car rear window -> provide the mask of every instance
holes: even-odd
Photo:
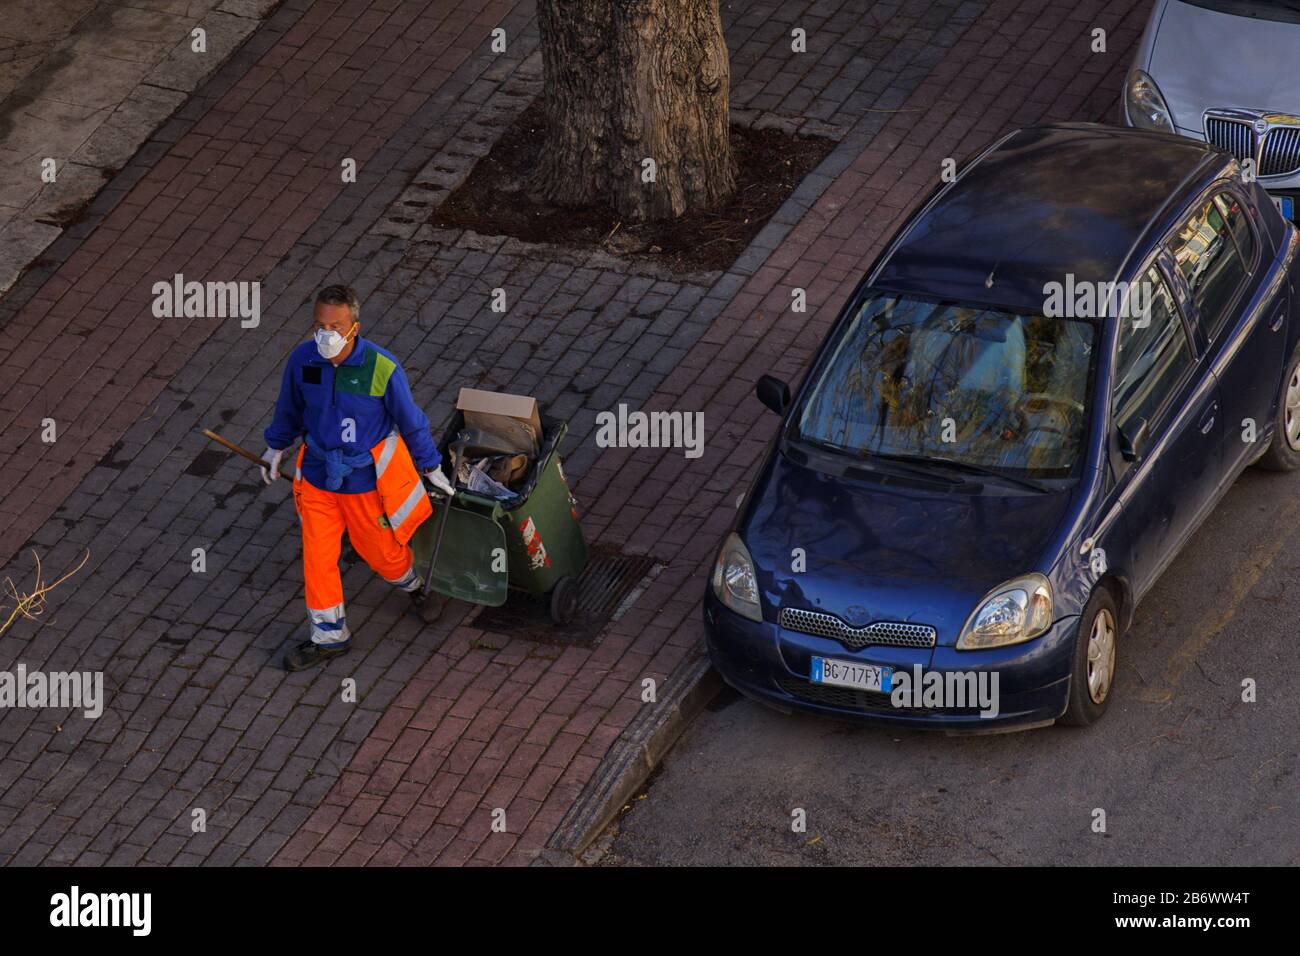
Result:
[[[1237,248],[1233,226],[1249,235],[1249,228],[1237,199],[1227,194],[1221,194],[1203,205],[1198,212],[1181,227],[1168,246],[1180,272],[1187,283],[1199,313],[1199,321],[1208,339],[1212,340],[1223,326],[1236,295],[1246,278],[1246,270]],[[1253,259],[1253,236],[1251,254]]]

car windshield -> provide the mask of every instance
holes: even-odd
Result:
[[[1085,321],[1019,314],[991,308],[882,292],[871,293],[845,332],[807,398],[797,422],[797,437],[850,455],[933,459],[1030,478],[1065,478],[1073,473],[1084,439],[1096,325]]]
[[[1292,23],[1300,22],[1300,0],[1183,0],[1188,4],[1221,13],[1253,18]]]

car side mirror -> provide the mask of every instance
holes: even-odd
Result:
[[[1125,461],[1133,462],[1138,460],[1145,451],[1149,440],[1149,423],[1147,419],[1139,417],[1117,428],[1117,435],[1120,454]]]
[[[767,407],[779,415],[783,416],[790,403],[790,391],[788,386],[785,382],[770,375],[763,374],[756,383],[756,394],[759,400]]]

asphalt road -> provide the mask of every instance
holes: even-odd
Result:
[[[726,690],[686,731],[639,799],[597,845],[601,865],[792,864],[1300,865],[1300,562],[1300,474],[1278,475],[1251,470],[1244,474],[1138,609],[1135,623],[1120,645],[1119,672],[1108,714],[1089,729],[1055,727],[1011,734],[969,737],[855,726],[805,715],[784,716]],[[1257,701],[1242,703],[1244,678],[1257,681]],[[807,832],[792,832],[794,809],[806,811]],[[1095,809],[1105,811],[1105,833],[1094,832]]]

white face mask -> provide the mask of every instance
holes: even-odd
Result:
[[[347,344],[348,337],[331,330],[318,329],[315,333],[314,337],[319,354],[324,358],[331,359],[339,354]],[[350,335],[352,330],[350,329],[348,334]]]

